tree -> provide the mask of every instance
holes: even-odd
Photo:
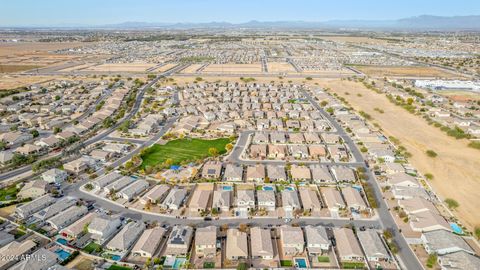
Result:
[[[214,157],[218,156],[219,152],[218,149],[217,149],[213,147],[211,148],[209,148],[208,151],[209,155]]]
[[[474,234],[477,239],[480,239],[480,226],[476,226],[474,229]]]
[[[1,151],[5,150],[7,145],[6,142],[5,142],[2,140],[0,140],[0,151]]]
[[[427,156],[434,158],[437,157],[438,154],[432,150],[427,150],[426,152]]]
[[[225,146],[225,148],[227,151],[231,151],[233,148],[233,144],[229,143]]]
[[[325,107],[328,103],[328,101],[324,100],[320,102],[320,106],[323,107]]]
[[[447,198],[446,200],[445,198],[445,203],[447,204],[448,208],[454,210],[459,207],[459,203],[455,200],[451,198]]]
[[[63,130],[59,127],[54,127],[54,131],[53,129],[54,134],[57,134],[61,132]]]
[[[33,137],[36,138],[39,136],[39,132],[36,130],[31,130],[30,132]]]

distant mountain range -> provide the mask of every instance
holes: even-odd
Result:
[[[265,21],[267,22],[253,20],[248,22],[242,23],[217,22],[199,23],[160,23],[138,22],[125,22],[117,24],[95,25],[75,25],[37,26],[19,26],[18,28],[64,28],[87,29],[189,29],[208,28],[233,29],[237,28],[252,29],[336,29],[383,30],[405,30],[420,31],[425,30],[438,31],[442,30],[455,31],[480,31],[480,15],[464,16],[453,16],[449,17],[426,15],[419,16],[395,20],[334,20],[318,22],[296,21]],[[16,28],[18,27],[2,27],[5,28]]]

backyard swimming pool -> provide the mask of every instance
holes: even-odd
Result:
[[[295,188],[291,186],[287,186],[286,188],[285,186],[285,190],[291,191],[295,191]]]
[[[70,255],[70,253],[62,249],[57,249],[55,252],[60,259],[62,261],[66,260]]]
[[[174,269],[180,269],[185,262],[186,260],[186,258],[177,258],[176,257],[175,262],[172,267]]]
[[[294,259],[295,261],[295,267],[300,268],[307,268],[307,263],[305,258],[296,258]]]
[[[461,235],[463,235],[463,230],[458,224],[454,223],[450,223],[450,227],[451,227],[454,233]]]
[[[55,241],[63,245],[67,245],[68,241],[66,239],[62,238],[59,238]]]
[[[225,191],[232,191],[233,187],[231,186],[224,186],[221,188]]]
[[[270,191],[274,190],[272,186],[264,186],[261,188],[265,191]]]

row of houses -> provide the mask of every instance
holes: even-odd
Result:
[[[286,166],[280,165],[264,165],[262,164],[250,165],[245,168],[239,164],[228,163],[224,165],[221,161],[208,161],[203,166],[200,177],[206,179],[212,179],[221,180],[228,182],[241,182],[243,181],[261,183],[266,182],[280,182],[292,180],[305,182],[324,183],[347,182],[352,183],[356,181],[356,177],[355,173],[350,167],[339,165],[328,166],[316,164],[308,166],[295,165],[291,165],[288,170]]]

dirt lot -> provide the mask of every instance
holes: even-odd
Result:
[[[55,77],[43,76],[20,76],[4,75],[0,75],[0,90],[3,89],[8,89],[20,87],[30,85],[30,84],[43,82],[54,78]]]
[[[96,66],[92,66],[85,69],[83,70],[88,71],[111,72],[146,72],[146,70],[155,66],[155,64],[141,63],[116,63],[114,64],[101,64]]]
[[[154,72],[163,72],[172,68],[176,66],[177,66],[177,64],[171,63],[169,64],[167,64],[155,69]]]
[[[303,70],[304,75],[305,74],[320,75],[329,76],[335,76],[340,74],[345,75],[354,75],[356,74],[352,71],[348,69],[344,68],[337,70],[312,70],[307,69]]]
[[[326,37],[321,37],[322,39],[331,41],[340,42],[360,43],[367,44],[385,44],[389,42],[394,42],[384,39],[379,39],[367,37],[344,36],[343,36],[324,36]]]
[[[42,66],[32,65],[0,65],[0,73],[12,73],[24,71],[29,70],[36,68],[40,68]]]
[[[181,71],[181,73],[195,73],[197,70],[198,69],[204,65],[202,64],[191,64],[191,65]]]
[[[333,79],[316,80],[321,86],[330,88],[334,92],[348,100],[356,110],[362,110],[371,115],[374,121],[382,127],[386,135],[397,137],[412,155],[410,162],[422,173],[432,173],[434,178],[430,183],[441,198],[453,198],[459,202],[460,206],[455,213],[465,225],[470,228],[480,224],[480,213],[478,209],[478,193],[480,189],[480,177],[479,170],[480,166],[479,151],[468,147],[466,140],[457,140],[445,134],[437,128],[430,126],[421,118],[411,114],[402,108],[390,103],[384,95],[377,94],[358,83]],[[435,158],[428,157],[424,152],[431,149],[439,155]],[[374,108],[379,108],[385,112],[380,113]],[[344,94],[349,91],[349,95]]]
[[[296,72],[295,68],[289,63],[285,62],[269,62],[267,63],[268,67],[268,71],[274,73],[289,73]]]
[[[439,69],[432,67],[408,66],[355,66],[355,68],[366,74],[370,76],[377,77],[418,77],[435,78],[439,77],[444,78],[461,78],[461,76],[455,74],[449,73]]]
[[[234,73],[261,73],[262,69],[260,63],[256,64],[211,64],[206,67],[203,71],[205,73],[221,73],[225,74]]]
[[[73,48],[89,44],[94,44],[92,43],[70,42],[20,42],[16,43],[4,43],[0,44],[0,56],[9,56],[15,54],[22,54],[36,52],[46,52],[56,50],[69,48]]]

